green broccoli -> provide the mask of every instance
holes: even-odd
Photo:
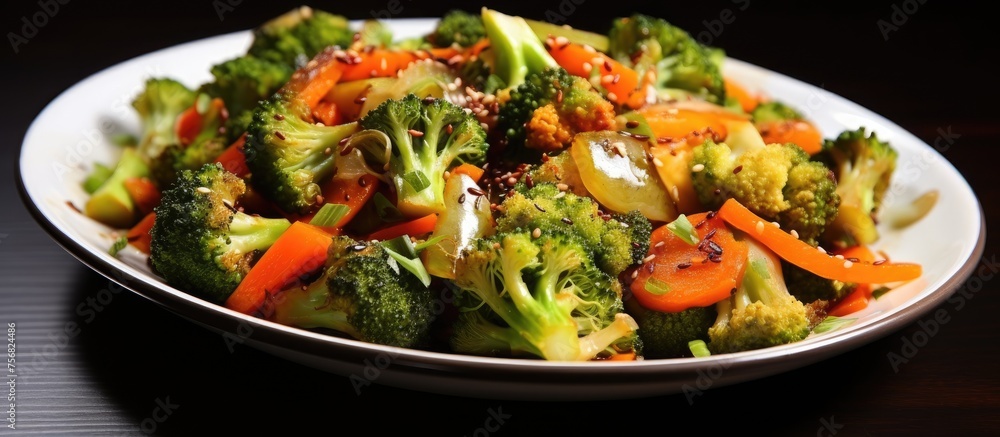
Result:
[[[225,125],[227,121],[227,113],[224,102],[218,98],[212,99],[206,94],[199,94],[195,104],[189,111],[196,111],[198,131],[180,133],[177,143],[171,144],[165,147],[158,157],[151,159],[150,166],[152,175],[158,186],[164,188],[169,187],[176,178],[178,172],[185,170],[198,170],[205,164],[212,162],[225,150],[229,143],[228,139],[225,134]]]
[[[355,339],[373,343],[402,347],[420,347],[426,345],[434,316],[432,293],[415,275],[400,267],[380,243],[356,241],[348,236],[335,236],[330,247],[326,266],[321,276],[305,287],[295,287],[277,293],[265,311],[267,318],[281,324],[309,329],[324,328],[346,334]]]
[[[775,101],[772,101],[759,104],[751,111],[750,116],[754,123],[759,123],[776,121],[797,120],[803,120],[804,116],[797,110],[783,103]]]
[[[521,85],[529,74],[540,72],[548,68],[558,67],[558,63],[548,52],[542,42],[522,17],[506,15],[494,10],[483,8],[481,15],[486,34],[490,41],[491,50],[495,53],[495,72],[506,85],[511,88]]]
[[[213,97],[221,98],[225,103],[229,116],[225,126],[228,140],[231,143],[244,133],[252,117],[253,110],[259,102],[275,93],[282,85],[288,81],[293,71],[288,65],[247,55],[234,58],[215,65],[211,67],[212,81],[202,85],[201,91]]]
[[[318,53],[330,46],[339,46],[345,49],[352,43],[355,33],[349,26],[348,20],[344,17],[308,7],[302,6],[272,19],[253,30],[253,40],[247,54],[259,58],[283,64],[293,69],[303,66]]]
[[[758,349],[799,341],[807,337],[817,318],[810,307],[804,304],[789,293],[782,273],[780,259],[770,250],[751,239],[744,239],[749,244],[748,265],[735,295],[716,304],[717,319],[708,330],[709,341],[708,346],[713,354],[737,352]]]
[[[594,264],[603,272],[615,278],[630,266],[640,263],[647,253],[652,226],[642,214],[635,212],[626,214],[605,216],[599,209],[599,205],[591,198],[576,195],[570,192],[560,191],[556,184],[549,183],[535,183],[534,187],[512,193],[501,203],[503,213],[497,218],[496,233],[523,232],[532,233],[536,229],[543,235],[560,234],[572,236],[594,260]]]
[[[818,301],[834,302],[849,294],[857,288],[858,284],[824,278],[786,261],[782,261],[782,268],[788,291],[799,300],[805,303],[810,303]]]
[[[510,97],[500,105],[497,120],[497,130],[503,133],[507,147],[517,148],[524,147],[542,152],[554,153],[568,147],[577,132],[609,130],[615,129],[615,107],[599,93],[588,80],[570,74],[561,67],[530,71],[520,85],[510,90]]]
[[[675,358],[692,356],[687,342],[698,339],[708,342],[708,330],[713,324],[717,317],[715,307],[697,307],[674,313],[661,312],[645,308],[634,298],[625,301],[624,310],[633,317],[638,325],[638,334],[642,341],[644,358],[656,359],[663,358]]]
[[[313,123],[311,114],[306,104],[297,98],[296,92],[281,90],[262,102],[254,111],[253,119],[248,127],[244,152],[254,188],[284,211],[291,213],[305,214],[322,204],[319,183],[333,174],[336,158],[339,154],[339,143],[358,131],[358,124],[354,122],[335,126],[325,126]]]
[[[150,261],[153,269],[171,285],[216,303],[224,302],[249,271],[251,264],[291,225],[288,220],[281,218],[265,218],[238,212],[236,204],[247,189],[243,180],[222,168],[221,164],[207,164],[197,171],[182,171],[173,185],[163,192],[161,204],[154,209],[156,216],[151,232]]]
[[[362,50],[368,47],[388,47],[393,44],[394,36],[391,28],[383,22],[377,19],[367,19],[362,24],[360,28],[356,33],[355,39],[352,45],[353,48]]]
[[[832,169],[837,181],[837,193],[841,200],[837,215],[822,237],[823,242],[838,248],[842,248],[860,244],[871,244],[877,240],[876,218],[883,198],[887,190],[896,167],[898,153],[888,143],[878,138],[874,132],[869,132],[862,127],[855,130],[847,130],[841,133],[833,140],[825,140],[822,151],[813,158],[827,164]]]
[[[836,192],[837,185],[830,170],[822,164],[814,161],[799,147],[793,144],[745,145],[731,147],[725,143],[717,143],[709,140],[693,149],[692,170],[692,182],[701,204],[710,209],[717,209],[727,198],[735,198],[757,214],[778,223],[785,230],[797,233],[800,239],[815,245],[817,239],[836,215],[840,199]]]
[[[401,99],[389,99],[367,113],[359,122],[361,128],[376,130],[384,133],[390,138],[391,152],[387,163],[397,194],[397,207],[404,215],[413,217],[442,212],[445,206],[443,195],[445,183],[444,172],[459,164],[468,162],[479,165],[485,162],[487,149],[486,134],[478,120],[461,107],[443,99],[421,98],[412,93]]]
[[[570,233],[549,233],[536,236],[530,231],[500,233],[493,237],[482,239],[459,260],[460,266],[454,283],[460,288],[459,303],[462,312],[454,326],[450,344],[455,352],[468,354],[514,356],[528,355],[554,361],[585,361],[625,351],[614,347],[629,347],[637,329],[635,322],[623,309],[617,280],[595,267],[587,250]],[[476,308],[487,312],[484,316]]]
[[[721,50],[703,45],[686,32],[663,19],[641,14],[614,19],[609,33],[609,55],[626,65],[636,69],[642,76],[651,71],[655,75],[654,88],[669,95],[679,93],[689,95],[721,105],[726,102],[724,79],[721,70],[721,64],[725,56]]]
[[[483,19],[479,14],[475,14],[462,10],[451,10],[442,16],[434,30],[428,37],[428,38],[435,47],[448,47],[454,44],[463,47],[469,47],[473,45],[481,39],[486,37],[486,31],[484,26]]]

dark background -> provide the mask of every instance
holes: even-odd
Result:
[[[713,388],[690,402],[682,395],[609,402],[543,403],[457,398],[372,386],[357,397],[349,381],[242,347],[230,354],[219,337],[131,293],[118,294],[79,334],[67,339],[60,334],[66,321],[82,322],[73,308],[108,287],[108,282],[66,253],[32,220],[17,193],[15,167],[21,140],[31,120],[61,91],[99,70],[144,53],[194,39],[247,29],[298,4],[283,2],[241,1],[219,17],[212,1],[128,2],[89,2],[67,1],[15,54],[9,43],[0,48],[5,104],[0,107],[0,174],[0,323],[17,322],[20,360],[39,361],[37,377],[18,386],[18,431],[60,434],[141,434],[158,401],[179,405],[156,429],[158,434],[246,433],[318,431],[334,434],[356,429],[377,434],[434,431],[439,435],[479,435],[491,409],[510,416],[494,435],[636,433],[645,428],[662,435],[688,429],[713,433],[760,432],[766,435],[987,435],[1000,433],[1000,379],[998,375],[999,281],[986,281],[961,310],[944,303],[951,318],[905,363],[892,367],[886,355],[901,352],[906,339],[926,330],[917,323],[855,350],[791,372],[733,386]],[[736,18],[710,39],[731,56],[815,84],[880,113],[930,144],[944,130],[961,136],[943,155],[963,173],[980,197],[989,229],[998,224],[995,163],[1000,132],[996,75],[989,66],[998,56],[995,15],[958,2],[909,0],[868,2],[765,2],[757,0],[659,3],[582,1],[567,15],[569,0],[537,0],[528,5],[496,3],[490,7],[536,19],[561,19],[576,27],[604,31],[612,17],[639,11],[661,16],[697,35],[728,8]],[[392,6],[398,17],[435,17],[454,7],[479,8],[466,2],[375,1],[315,3],[311,5],[360,20]],[[42,10],[37,1],[4,1],[0,28],[5,34],[22,30],[22,19]],[[992,261],[999,247],[992,239],[985,247],[984,258]],[[886,35],[878,28],[879,19],[897,27]],[[57,345],[59,353],[47,356],[41,352],[44,345]]]

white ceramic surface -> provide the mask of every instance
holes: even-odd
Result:
[[[364,381],[438,393],[485,398],[537,400],[586,400],[642,397],[680,392],[708,376],[716,388],[797,368],[849,350],[909,325],[949,297],[974,270],[982,253],[985,236],[981,208],[971,188],[954,167],[933,148],[885,118],[825,90],[738,60],[727,60],[726,75],[800,109],[819,126],[827,138],[844,130],[866,125],[899,150],[899,166],[887,202],[886,214],[930,189],[942,193],[938,204],[925,219],[900,232],[883,226],[877,247],[897,260],[923,264],[924,277],[890,292],[855,316],[858,321],[840,330],[812,336],[801,342],[762,350],[702,358],[599,363],[565,363],[463,356],[386,347],[318,334],[259,320],[201,300],[169,286],[150,272],[142,255],[129,247],[116,258],[107,254],[114,232],[88,219],[68,205],[83,205],[86,196],[79,184],[94,162],[114,163],[119,149],[108,140],[114,132],[138,132],[138,121],[129,104],[148,76],[171,76],[192,87],[210,79],[209,66],[244,53],[250,41],[250,32],[238,32],[188,43],[141,56],[99,72],[62,93],[39,114],[24,138],[19,165],[22,197],[34,215],[60,245],[96,271],[184,317],[224,336],[230,344],[242,343],[314,367]],[[389,20],[399,36],[413,36],[429,29],[434,20]]]

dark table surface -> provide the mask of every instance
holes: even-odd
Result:
[[[942,305],[950,318],[903,362],[892,363],[888,356],[902,353],[905,342],[926,329],[919,322],[828,360],[764,379],[710,389],[690,402],[685,394],[609,402],[549,403],[449,397],[374,385],[358,397],[347,378],[314,370],[243,346],[230,353],[218,336],[132,293],[119,293],[92,318],[76,311],[78,305],[96,297],[110,284],[59,247],[28,214],[17,191],[15,164],[26,127],[45,105],[67,87],[106,67],[147,52],[197,38],[247,29],[295,5],[283,2],[202,1],[198,2],[73,2],[4,2],[0,31],[27,36],[27,44],[0,48],[7,104],[2,105],[0,211],[0,324],[16,323],[19,362],[32,362],[32,378],[17,385],[16,433],[131,435],[153,430],[158,434],[243,433],[364,430],[377,434],[434,431],[439,435],[485,435],[484,422],[498,411],[510,416],[492,434],[505,435],[635,432],[637,427],[663,434],[689,429],[721,433],[757,431],[766,435],[1000,435],[1000,350],[996,347],[1000,325],[1000,281],[984,281],[980,290],[965,289],[967,306]],[[703,2],[697,6],[668,1],[658,8],[579,0],[539,0],[529,5],[493,6],[507,12],[540,19],[561,20],[578,27],[604,30],[611,16],[641,11],[661,16],[695,33],[706,31],[704,40],[726,49],[729,55],[815,84],[882,114],[928,143],[948,131],[957,139],[943,155],[966,177],[980,198],[989,230],[1000,223],[995,165],[1000,138],[999,95],[990,64],[998,58],[996,24],[989,13],[949,2],[907,0],[858,3],[817,2],[811,6],[749,0]],[[358,19],[386,10],[400,17],[436,16],[463,3],[443,2],[427,5],[405,0],[313,5]],[[24,20],[59,6],[32,35],[24,33]],[[986,242],[983,266],[991,265],[1000,247],[994,238]],[[80,329],[64,333],[67,322],[79,323]]]

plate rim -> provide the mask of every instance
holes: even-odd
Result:
[[[35,220],[61,247],[89,268],[135,293],[188,320],[222,333],[237,333],[221,325],[227,324],[234,329],[246,323],[263,334],[252,338],[253,342],[274,338],[290,344],[289,351],[308,354],[321,360],[336,360],[348,357],[362,358],[383,354],[392,355],[402,377],[445,372],[448,377],[477,379],[483,375],[500,376],[522,383],[535,378],[551,379],[555,375],[568,371],[559,381],[549,382],[560,386],[578,384],[587,377],[621,375],[608,381],[587,381],[588,384],[634,385],[648,384],[684,373],[692,373],[711,365],[723,365],[746,371],[762,364],[782,364],[743,378],[733,375],[716,381],[716,387],[782,372],[807,365],[845,352],[884,337],[912,323],[952,296],[975,270],[985,249],[986,223],[982,205],[968,181],[954,165],[926,143],[891,120],[844,97],[798,79],[734,58],[726,58],[747,67],[759,69],[789,82],[820,90],[878,116],[882,121],[913,137],[919,145],[937,154],[948,168],[967,188],[978,210],[978,238],[965,260],[939,287],[891,315],[879,318],[846,336],[833,333],[810,343],[794,343],[766,349],[702,358],[685,358],[628,362],[572,363],[505,358],[482,357],[385,346],[336,337],[285,326],[232,311],[216,304],[202,300],[164,283],[155,282],[141,271],[134,275],[131,265],[117,266],[95,254],[91,246],[63,231],[45,213],[30,195],[24,175],[25,146],[41,116],[71,91],[115,68],[174,50],[181,51],[204,42],[248,36],[250,29],[191,40],[139,55],[98,70],[63,90],[35,115],[27,129],[18,152],[16,179],[20,199]],[[658,386],[655,390],[636,389],[640,396],[678,392]],[[462,387],[442,388],[444,394],[477,395]],[[434,18],[401,18],[396,20],[418,25]],[[392,385],[406,386],[406,380]],[[516,397],[517,388],[507,394]],[[335,357],[323,352],[337,352]],[[569,399],[580,399],[576,394]]]

